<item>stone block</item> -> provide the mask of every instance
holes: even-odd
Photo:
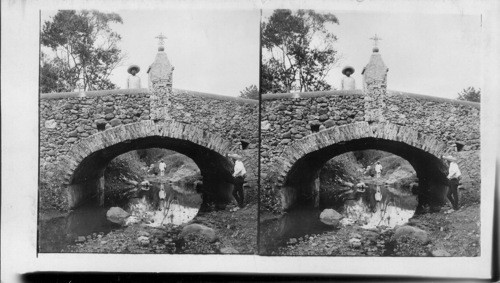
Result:
[[[121,120],[119,119],[115,119],[117,118],[113,119],[108,123],[113,127],[115,127],[122,124]]]

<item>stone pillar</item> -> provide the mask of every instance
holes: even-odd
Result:
[[[97,190],[98,196],[99,206],[104,206],[105,196],[105,181],[104,174],[102,174],[97,183]]]
[[[384,114],[384,110],[386,106],[385,102],[387,91],[387,75],[388,69],[384,63],[378,50],[378,48],[374,48],[369,62],[363,70],[362,72],[365,97],[365,121],[370,122],[385,122]]]
[[[319,208],[320,198],[320,181],[319,174],[317,178],[315,178],[312,189],[313,199],[313,207],[317,208],[318,206]]]
[[[151,119],[156,122],[161,121],[172,120],[169,114],[171,105],[170,98],[172,94],[172,79],[174,67],[171,65],[163,46],[159,46],[158,52],[154,61],[147,71],[148,75],[148,85],[149,89],[152,94],[150,97],[151,101],[150,103],[151,109]]]

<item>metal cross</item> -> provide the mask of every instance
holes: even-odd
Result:
[[[158,38],[159,40],[159,46],[164,46],[164,39],[168,38],[161,33],[160,34],[160,35],[154,38]]]
[[[375,36],[369,39],[374,41],[374,47],[377,47],[379,39],[380,40],[382,40],[382,38],[378,37],[376,33]]]

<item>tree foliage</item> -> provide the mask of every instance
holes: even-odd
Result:
[[[261,70],[262,86],[263,93],[269,93],[299,91],[311,91],[328,90],[332,87],[324,80],[337,61],[337,52],[334,48],[334,43],[338,38],[328,30],[328,25],[339,24],[338,20],[335,15],[329,13],[325,14],[317,13],[311,10],[299,10],[295,12],[288,10],[279,9],[274,11],[267,21],[262,22],[262,39],[263,57]]]
[[[110,24],[117,23],[123,23],[121,17],[115,13],[103,13],[96,11],[88,11],[60,10],[50,21],[45,21],[41,35],[42,52],[41,65],[41,92],[48,92],[72,91],[76,88],[84,90],[112,89],[117,87],[108,79],[111,73],[120,63],[125,58],[117,44],[121,39],[120,35],[111,30]]]
[[[251,85],[250,86],[245,88],[244,90],[240,91],[240,97],[243,98],[258,100],[259,100],[259,91],[256,85]]]
[[[474,87],[469,87],[462,90],[462,91],[458,93],[458,98],[459,100],[463,100],[475,102],[480,102],[481,91],[480,89],[476,90],[475,89]]]

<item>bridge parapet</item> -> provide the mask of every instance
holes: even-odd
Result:
[[[386,121],[397,125],[408,126],[424,134],[434,135],[449,146],[460,151],[480,150],[480,108],[479,103],[437,98],[421,95],[410,94],[397,92],[388,92],[385,101],[386,106],[383,114]]]

